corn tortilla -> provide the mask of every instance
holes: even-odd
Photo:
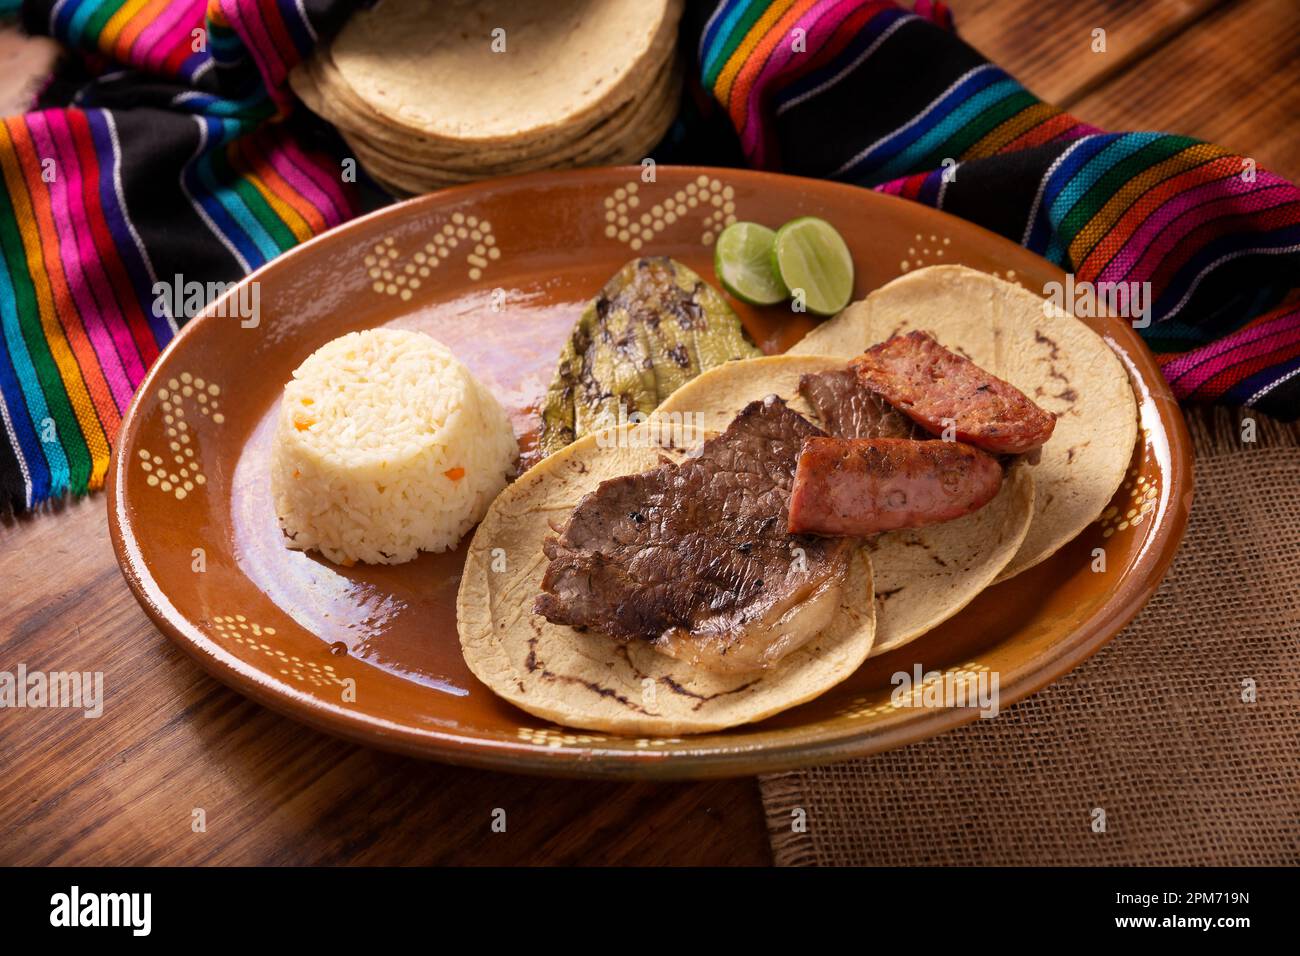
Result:
[[[1136,402],[1127,372],[1115,352],[1088,326],[1023,287],[963,266],[944,265],[921,269],[888,283],[808,334],[788,354],[856,356],[869,346],[901,332],[920,329],[1015,386],[1057,418],[1056,429],[1031,468],[1036,490],[1033,520],[1021,548],[997,580],[1004,580],[1048,558],[1098,518],[1121,484],[1133,454],[1137,433]]]
[[[759,720],[818,696],[853,673],[869,655],[875,634],[871,561],[865,548],[855,549],[832,623],[806,644],[766,670],[745,674],[717,675],[666,656],[639,642],[622,644],[602,634],[550,623],[531,611],[547,564],[541,545],[556,524],[564,521],[582,496],[596,488],[600,481],[653,468],[667,451],[658,447],[634,447],[633,430],[623,426],[585,436],[530,469],[496,499],[477,531],[468,552],[457,600],[457,619],[462,650],[472,673],[495,693],[533,715],[565,725],[619,734],[677,735],[712,731]]]
[[[877,633],[871,657],[905,645],[954,615],[997,578],[1021,546],[1033,515],[1034,483],[1024,462],[1017,462],[1009,471],[997,496],[986,506],[959,519],[932,526],[879,535],[870,544],[876,597]],[[845,360],[837,357],[781,355],[731,362],[706,371],[674,393],[656,409],[655,415],[676,415],[709,431],[721,431],[748,402],[776,393],[794,410],[816,423],[812,409],[797,391],[801,375],[843,368]]]
[[[645,83],[647,64],[658,64],[675,40],[682,0],[557,0],[540,6],[500,0],[444,0],[436,5],[413,0],[391,0],[377,8],[356,12],[334,41],[329,52],[342,80],[364,102],[391,123],[452,143],[503,144],[557,134],[609,114]]]

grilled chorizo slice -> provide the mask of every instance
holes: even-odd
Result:
[[[1018,389],[964,357],[947,350],[926,332],[915,331],[889,339],[869,349],[853,363],[861,382],[930,433],[944,437],[946,428],[953,425],[955,438],[995,454],[1023,454],[1044,445],[1054,431],[1055,417],[1034,403]]]
[[[788,524],[790,533],[835,536],[861,536],[949,521],[980,509],[996,496],[1003,480],[1002,466],[994,456],[967,444],[940,440],[878,439],[847,439],[811,436],[803,441],[791,493]]]

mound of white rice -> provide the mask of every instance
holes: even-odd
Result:
[[[291,548],[318,551],[334,562],[349,565],[355,562],[394,564],[414,559],[418,551],[450,550],[482,518],[492,500],[503,489],[518,452],[511,426],[499,402],[445,346],[423,333],[378,329],[343,336],[322,346],[296,369],[284,392],[274,440],[271,483],[277,513]]]

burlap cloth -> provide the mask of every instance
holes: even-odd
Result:
[[[1180,552],[1160,589],[1135,621],[1087,663],[991,720],[980,720],[935,738],[866,759],[767,777],[760,781],[776,863],[791,865],[1296,865],[1300,857],[1300,431],[1258,416],[1257,443],[1242,445],[1239,413],[1219,409],[1188,414],[1196,454],[1194,510]],[[1243,680],[1254,680],[1257,702],[1243,703]],[[792,826],[794,807],[806,813],[806,833]],[[1094,831],[1095,810],[1105,811],[1105,832]]]

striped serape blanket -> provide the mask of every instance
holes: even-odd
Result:
[[[945,5],[921,0],[911,9],[883,0],[728,0],[691,5],[683,25],[683,52],[715,106],[701,117],[698,94],[660,151],[665,159],[749,165],[847,181],[945,209],[1023,244],[1064,268],[1082,286],[1146,289],[1146,336],[1180,399],[1245,404],[1290,420],[1300,413],[1300,310],[1291,289],[1300,277],[1300,191],[1242,156],[1196,140],[1152,132],[1104,132],[1039,100],[958,38]],[[359,213],[370,191],[341,174],[349,157],[338,137],[292,98],[286,74],[356,6],[326,0],[0,0],[0,14],[17,14],[26,32],[53,36],[72,51],[29,112],[0,121],[0,498],[17,511],[102,486],[114,437],[135,387],[191,310],[154,290],[179,275],[203,288],[231,282],[296,244]]]

